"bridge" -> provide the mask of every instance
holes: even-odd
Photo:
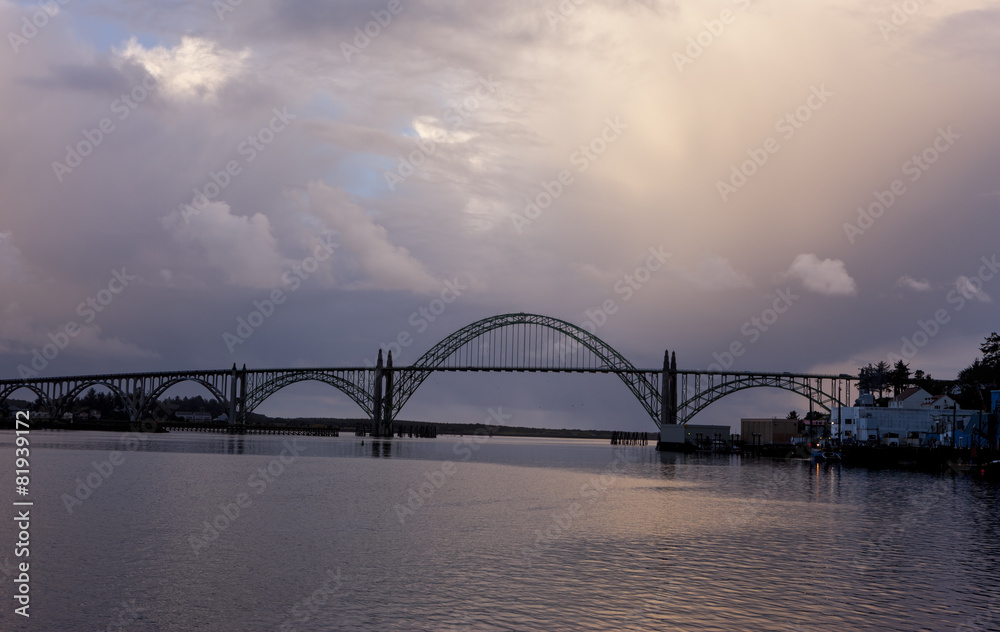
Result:
[[[686,370],[677,370],[676,353],[665,352],[662,368],[639,369],[592,332],[562,320],[537,314],[513,313],[489,317],[465,326],[439,342],[410,366],[393,367],[391,351],[385,361],[380,349],[375,367],[259,369],[236,368],[235,363],[231,369],[132,373],[0,380],[0,405],[17,390],[30,389],[53,418],[60,418],[89,387],[105,387],[119,399],[132,422],[152,415],[160,397],[172,387],[183,382],[198,382],[223,405],[231,424],[244,425],[248,414],[280,389],[298,382],[320,381],[340,390],[355,402],[373,422],[373,434],[391,437],[393,421],[423,382],[434,372],[530,372],[614,374],[626,385],[655,425],[686,424],[699,412],[729,394],[752,388],[777,388],[801,394],[823,411],[852,402],[851,385],[858,378],[846,375]]]

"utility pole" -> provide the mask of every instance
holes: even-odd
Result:
[[[952,432],[952,447],[955,449],[956,445],[957,419],[957,402],[953,402]]]
[[[842,444],[843,429],[842,428],[842,413],[841,392],[841,383],[838,379],[838,397],[837,395],[838,403],[838,444]]]

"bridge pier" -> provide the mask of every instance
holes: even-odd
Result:
[[[375,370],[372,406],[372,420],[373,424],[372,437],[392,437],[393,397],[393,369],[391,351],[389,351],[386,362],[383,366],[383,359],[382,350],[379,349]]]
[[[677,378],[676,351],[671,355],[670,350],[665,351],[661,380],[660,405],[660,426],[677,424]]]
[[[227,414],[229,418],[229,425],[245,425],[246,421],[247,407],[247,371],[245,363],[239,370],[234,362],[231,372],[229,388],[229,398]]]
[[[380,436],[385,437],[392,437],[393,405],[393,367],[391,349],[388,353],[384,374],[385,383],[383,392],[382,407],[382,425],[379,429]]]

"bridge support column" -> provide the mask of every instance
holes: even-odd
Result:
[[[392,437],[393,405],[393,368],[391,349],[388,353],[384,375],[385,379],[382,401],[382,424],[379,429],[380,436],[387,437]]]
[[[661,381],[660,431],[656,448],[658,450],[683,448],[686,442],[685,436],[686,428],[682,426],[678,428],[677,381],[676,353],[671,354],[668,350],[665,351]]]
[[[669,387],[670,395],[669,424],[678,424],[677,386],[677,371],[676,352],[673,352],[671,357],[670,376],[670,383]]]
[[[247,382],[246,378],[247,374],[246,365],[244,364],[242,369],[237,369],[235,362],[230,377],[230,389],[227,413],[229,417],[229,425],[244,425],[246,422],[247,386]]]
[[[672,394],[670,390],[670,377],[669,350],[666,350],[664,356],[660,391],[660,426],[670,423],[669,419],[670,415],[669,413],[672,403]]]
[[[239,424],[244,425],[246,424],[247,407],[247,373],[246,366],[244,363],[240,376],[240,386],[239,390],[240,394],[237,403],[237,419]]]
[[[232,370],[230,378],[230,393],[228,409],[229,423],[231,425],[237,423],[237,368],[235,362],[232,367]]]
[[[660,421],[661,425],[677,424],[677,381],[676,352],[672,356],[667,349],[664,356],[663,370],[661,379],[660,408]]]
[[[383,359],[382,350],[379,349],[375,371],[373,393],[372,410],[373,420],[372,436],[381,436],[383,408]]]

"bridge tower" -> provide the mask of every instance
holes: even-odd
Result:
[[[677,371],[676,352],[672,352],[671,361],[669,386],[670,398],[670,410],[668,423],[673,424],[678,424],[677,411]]]
[[[391,425],[393,417],[393,407],[394,375],[391,351],[389,351],[384,365],[382,350],[379,349],[375,372],[373,389],[372,410],[372,420],[373,424],[372,437],[392,437]]]
[[[239,370],[234,362],[231,372],[228,412],[230,425],[246,423],[247,385],[247,371],[245,363]]]
[[[676,354],[666,350],[664,356],[663,366],[661,379],[660,408],[660,426],[668,425],[677,423],[677,376]]]
[[[378,426],[378,435],[384,437],[391,437],[393,433],[391,425],[393,420],[393,385],[394,377],[392,356],[391,351],[388,351],[387,359],[383,373],[384,379],[384,386],[382,390],[381,413],[381,425]]]
[[[384,369],[383,364],[383,356],[381,347],[378,352],[374,378],[372,408],[372,421],[373,423],[372,436],[381,436],[381,431],[383,423],[383,396],[382,391],[383,373]]]

